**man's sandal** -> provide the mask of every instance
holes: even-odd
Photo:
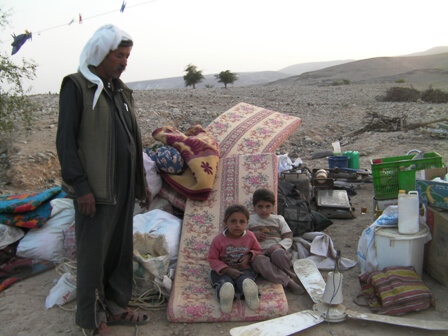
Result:
[[[139,313],[128,308],[123,312],[123,313],[115,315],[108,315],[107,322],[108,326],[119,325],[126,325],[130,326],[135,325],[143,325],[149,322],[150,321],[148,315],[143,313]]]

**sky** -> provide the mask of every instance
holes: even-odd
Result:
[[[31,82],[24,82],[26,87],[31,87],[31,93],[57,93],[63,76],[77,71],[80,54],[85,44],[99,27],[111,23],[130,34],[135,42],[126,70],[120,78],[125,82],[130,82],[184,76],[187,64],[194,64],[204,74],[214,74],[227,70],[234,72],[275,71],[295,64],[349,59],[356,60],[386,56],[398,56],[425,51],[434,47],[448,45],[448,27],[446,23],[448,0],[338,0],[173,0],[126,0],[125,11],[119,12],[124,0],[0,0],[2,11],[11,10],[8,19],[9,23],[0,33],[0,51],[7,54],[14,63],[20,64],[22,58],[35,61],[38,66],[35,79]],[[15,55],[11,55],[12,34],[20,35],[26,30],[32,32],[32,40],[28,40]],[[77,22],[80,13],[83,19],[82,23]]]

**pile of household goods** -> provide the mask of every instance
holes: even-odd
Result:
[[[346,151],[342,153],[332,152],[325,153],[328,159],[328,167],[318,167],[311,170],[303,162],[300,158],[296,159],[294,163],[287,155],[289,154],[279,155],[279,180],[284,182],[279,184],[279,213],[286,218],[293,216],[293,209],[290,204],[283,208],[282,201],[285,197],[285,189],[288,192],[287,197],[294,198],[294,194],[297,190],[303,200],[294,205],[302,207],[302,203],[307,202],[314,211],[312,219],[316,221],[316,216],[327,218],[351,219],[355,217],[354,209],[350,201],[350,196],[356,195],[356,189],[363,183],[371,183],[371,171],[359,168],[359,152],[355,151]],[[307,231],[314,231],[304,227],[300,229],[292,229],[297,235]],[[319,225],[315,228],[317,232],[325,229],[328,225]],[[288,183],[295,186],[295,190],[289,191],[288,187],[282,187]]]
[[[424,153],[418,150],[411,150],[404,156],[380,158],[371,160],[374,195],[375,221],[371,226],[364,230],[358,245],[358,261],[362,272],[376,271],[392,266],[412,266],[420,277],[424,270],[443,285],[448,285],[448,266],[446,238],[448,234],[448,173],[441,156],[435,152]]]

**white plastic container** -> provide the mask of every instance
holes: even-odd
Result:
[[[406,194],[404,190],[400,190],[398,196],[398,232],[401,234],[415,234],[419,232],[419,197],[417,191],[410,191]]]
[[[413,266],[417,273],[421,277],[422,273],[424,254],[424,246],[429,232],[426,226],[422,225],[416,234],[411,234],[403,235],[398,232],[398,228],[379,227],[375,232],[375,244],[378,264],[380,270],[390,266]]]

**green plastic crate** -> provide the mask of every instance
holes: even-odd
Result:
[[[403,189],[412,188],[412,185],[415,185],[415,171],[418,170],[433,168],[442,168],[444,165],[442,158],[437,152],[429,152],[424,154],[424,157],[420,159],[412,160],[415,154],[393,157],[389,157],[371,160],[372,179],[373,179],[375,197],[379,200],[397,198],[400,188],[399,173],[402,172],[401,176],[401,186]],[[411,167],[409,174],[405,169]]]
[[[416,190],[416,171],[417,170],[414,169],[410,170],[402,170],[404,171],[399,170],[398,173],[398,180],[399,190],[404,190],[407,192]]]

